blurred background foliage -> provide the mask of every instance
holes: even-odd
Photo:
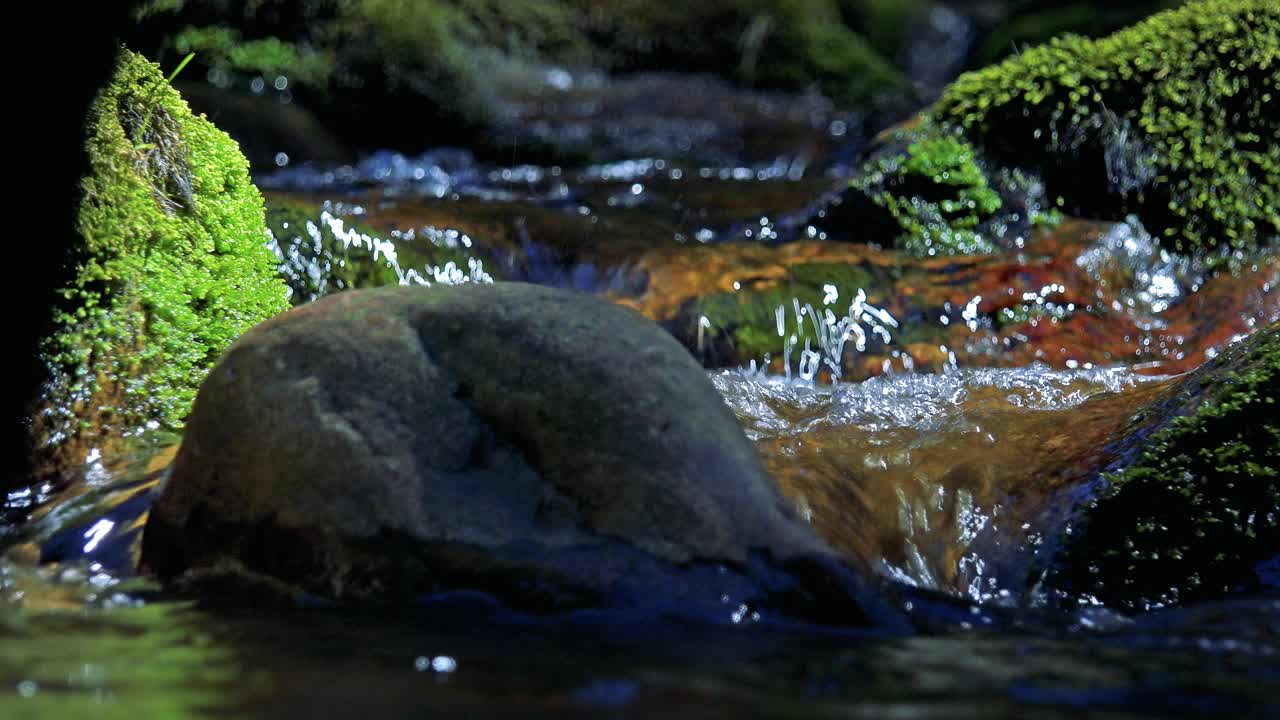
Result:
[[[385,147],[409,152],[458,143],[483,150],[507,99],[550,77],[557,88],[589,76],[666,72],[707,74],[746,88],[820,93],[839,107],[866,113],[870,134],[919,108],[960,72],[991,63],[1022,48],[1068,31],[1098,37],[1154,12],[1181,4],[1175,0],[1143,0],[1123,4],[1058,0],[714,0],[692,3],[656,3],[638,0],[152,0],[139,6],[125,42],[168,68],[189,52],[197,53],[194,65],[181,79],[180,88],[190,101],[238,138],[257,167],[268,165],[281,149],[297,160],[343,161],[362,151]]]

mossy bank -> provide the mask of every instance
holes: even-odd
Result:
[[[83,181],[77,224],[82,243],[73,253],[74,279],[61,290],[61,307],[55,311],[56,330],[41,348],[51,376],[35,421],[38,450],[73,459],[86,449],[150,428],[178,429],[207,370],[235,336],[286,306],[285,286],[277,276],[273,254],[268,250],[262,198],[250,181],[247,163],[232,140],[202,117],[195,117],[155,64],[127,50],[120,51],[113,77],[91,106],[86,125],[90,171]]]

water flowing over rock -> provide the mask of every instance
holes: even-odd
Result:
[[[170,478],[151,514],[143,544],[143,564],[165,578],[230,562],[322,595],[353,601],[401,600],[438,590],[480,588],[532,609],[677,602],[719,608],[728,616],[762,586],[789,587],[782,564],[812,569],[830,564],[831,552],[790,512],[731,413],[696,363],[674,339],[633,311],[582,295],[521,284],[351,291],[322,299],[265,322],[236,343],[203,386]],[[847,585],[840,610],[851,623],[858,621],[858,582]]]

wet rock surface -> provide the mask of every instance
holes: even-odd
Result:
[[[1138,611],[1259,590],[1275,581],[1267,575],[1280,557],[1280,408],[1280,324],[1272,324],[1181,379],[1135,418],[1141,429],[1108,448],[1117,458],[1093,488],[1094,496],[1080,511],[1049,574],[1049,583],[1109,606]]]
[[[339,294],[277,317],[244,336],[217,366],[201,393],[170,477],[151,514],[143,544],[142,564],[165,578],[230,561],[321,595],[347,600],[401,600],[441,589],[486,589],[516,604],[548,608],[681,598],[715,607],[728,589],[744,593],[751,569],[830,554],[786,506],[727,407],[695,363],[673,339],[632,311],[590,297],[519,284],[422,289],[393,288]]]

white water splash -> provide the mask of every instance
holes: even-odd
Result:
[[[729,371],[714,373],[711,380],[740,421],[749,438],[769,449],[771,470],[803,479],[793,500],[800,515],[811,521],[822,513],[830,524],[833,511],[882,540],[881,552],[865,558],[879,573],[910,585],[960,594],[981,602],[1012,603],[1021,595],[1020,575],[1060,517],[1036,504],[1036,492],[1019,496],[1015,487],[1001,486],[1000,463],[1010,463],[1010,447],[1029,422],[1040,422],[1102,394],[1113,394],[1153,380],[1122,368],[1061,371],[1037,365],[1004,369],[957,369],[935,374],[908,373],[879,376],[863,382],[821,386]],[[848,488],[850,498],[862,498],[840,508],[814,506],[802,493],[807,482]],[[1021,451],[1035,455],[1040,450],[1024,443]]]
[[[831,283],[823,286],[824,296],[822,310],[815,309],[810,302],[801,306],[798,298],[792,298],[790,317],[785,304],[775,308],[776,332],[783,341],[784,380],[814,385],[821,370],[826,368],[834,385],[842,377],[845,346],[851,339],[858,352],[865,352],[869,337],[875,336],[884,343],[892,342],[890,328],[898,329],[899,323],[890,313],[867,302],[866,292],[860,288],[850,302],[846,312],[839,317],[831,309],[839,300],[839,289]],[[761,380],[769,379],[768,369],[771,359],[767,354],[760,365],[754,360],[736,372],[746,377]],[[800,332],[804,332],[804,347],[800,352],[795,370],[792,369],[791,354],[798,347]],[[789,316],[794,324],[788,323]]]
[[[453,261],[419,268],[401,266],[396,242],[426,242],[445,249],[472,248],[473,242],[469,236],[453,229],[424,228],[420,231],[394,232],[391,240],[347,227],[344,219],[335,215],[328,207],[321,211],[318,221],[307,221],[303,230],[310,245],[308,253],[303,253],[299,243],[304,242],[301,236],[295,236],[287,247],[269,230],[268,246],[277,257],[281,274],[296,284],[304,278],[311,291],[305,300],[310,301],[344,287],[330,287],[331,274],[334,266],[348,261],[336,258],[325,247],[324,236],[327,231],[345,251],[358,250],[369,254],[371,263],[381,262],[394,271],[399,285],[454,285],[468,283],[493,283],[493,277],[485,271],[482,259],[467,257],[465,268]]]

